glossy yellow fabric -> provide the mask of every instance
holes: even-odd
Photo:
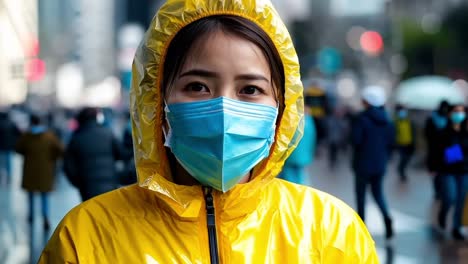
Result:
[[[363,224],[349,207],[332,196],[310,188],[274,179],[263,188],[257,189],[251,199],[247,200],[215,193],[215,202],[220,263],[344,263],[378,263],[373,243]],[[134,185],[104,195],[84,203],[71,211],[65,218],[55,232],[38,263],[209,263],[209,253],[205,211],[201,190],[196,188],[190,190],[194,200],[185,211],[177,211],[163,203],[151,190]]]
[[[131,96],[131,108],[136,160],[139,184],[117,190],[88,201],[73,209],[58,226],[42,255],[39,263],[209,263],[209,252],[205,205],[201,186],[184,186],[173,183],[164,147],[162,130],[163,112],[160,86],[164,56],[169,42],[180,29],[193,21],[210,15],[227,14],[242,16],[256,23],[267,32],[277,47],[284,65],[286,79],[284,99],[285,106],[270,155],[254,169],[252,180],[245,184],[239,184],[226,193],[213,191],[220,263],[378,263],[374,243],[367,230],[352,209],[332,196],[307,187],[295,185],[275,178],[287,157],[293,150],[302,136],[303,110],[302,85],[300,80],[298,60],[287,30],[269,1],[261,0],[170,0],[158,11],[136,55],[133,67],[133,80]]]

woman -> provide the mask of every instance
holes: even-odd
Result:
[[[91,200],[72,210],[61,223],[42,254],[40,263],[117,263],[378,263],[374,244],[364,225],[350,208],[335,198],[315,190],[276,179],[284,161],[298,143],[302,129],[303,101],[297,58],[287,31],[273,7],[266,1],[221,1],[169,0],[156,15],[135,58],[131,101],[136,164],[139,184],[126,187]]]
[[[43,226],[45,230],[50,230],[49,213],[49,194],[53,189],[56,170],[56,162],[63,154],[64,149],[62,144],[55,134],[48,130],[42,123],[40,118],[35,115],[31,115],[30,120],[30,129],[21,136],[16,144],[16,151],[24,157],[22,187],[28,192],[29,204],[29,213],[28,220],[31,224],[34,219],[34,193],[39,192],[41,196],[41,206],[43,218]]]
[[[426,120],[424,128],[424,134],[426,142],[427,147],[426,164],[427,169],[430,175],[433,176],[433,187],[436,200],[440,200],[440,189],[441,175],[440,171],[444,164],[443,159],[439,156],[441,145],[440,137],[444,132],[448,124],[448,113],[450,108],[450,104],[444,100],[439,105],[438,109],[433,111],[432,113]]]
[[[463,208],[465,199],[468,189],[468,156],[468,131],[465,108],[463,105],[454,105],[449,114],[450,120],[449,125],[443,133],[441,137],[443,151],[442,156],[445,164],[442,168],[441,185],[441,197],[442,202],[438,217],[438,224],[444,230],[446,226],[446,220],[448,212],[451,206],[454,205],[454,209],[452,231],[453,238],[457,240],[463,240],[464,236],[461,232],[461,225]]]

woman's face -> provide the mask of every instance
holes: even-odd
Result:
[[[452,113],[456,113],[459,112],[464,113],[465,111],[465,110],[464,106],[458,105],[460,106],[455,106],[452,111]]]
[[[216,32],[201,38],[193,44],[189,52],[186,60],[182,67],[179,75],[175,77],[174,85],[167,89],[166,103],[170,104],[174,103],[198,101],[211,99],[223,96],[232,99],[248,102],[268,105],[277,107],[276,92],[271,77],[271,72],[267,60],[260,49],[256,45],[249,41],[239,37],[221,32]]]

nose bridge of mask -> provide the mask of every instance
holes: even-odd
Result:
[[[224,112],[235,115],[239,115],[261,118],[271,118],[275,119],[277,117],[278,109],[274,107],[262,104],[244,102],[224,97],[218,97],[218,98],[202,101],[186,103],[178,103],[167,105],[166,115],[172,118],[198,118],[210,115],[217,112]]]
[[[222,97],[209,100],[186,103],[177,103],[166,106],[166,118],[171,130],[176,126],[185,126],[189,122],[200,125],[200,127],[188,128],[186,127],[182,130],[186,131],[189,130],[195,136],[203,138],[205,133],[207,136],[219,133],[236,134],[241,135],[258,134],[262,131],[252,131],[253,127],[251,121],[260,125],[265,133],[272,128],[263,125],[272,123],[274,128],[277,115],[278,109],[274,107],[266,105],[243,102]],[[185,120],[184,122],[176,121],[177,120]]]

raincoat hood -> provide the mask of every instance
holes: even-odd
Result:
[[[139,186],[152,190],[176,200],[177,193],[183,188],[189,190],[197,187],[181,186],[173,183],[162,130],[164,118],[162,91],[161,87],[164,61],[169,44],[174,37],[182,28],[199,19],[209,16],[225,14],[239,16],[252,21],[265,31],[274,43],[283,63],[285,80],[283,97],[284,103],[283,115],[279,117],[280,122],[276,130],[275,143],[271,148],[269,157],[258,164],[253,171],[252,178],[248,184],[250,188],[257,188],[278,175],[285,160],[298,144],[303,132],[303,105],[302,84],[300,79],[298,59],[289,34],[278,14],[270,2],[266,0],[235,0],[231,1],[211,0],[168,0],[160,9],[154,18],[135,56],[132,72],[133,76],[130,98],[135,159],[138,176]]]

